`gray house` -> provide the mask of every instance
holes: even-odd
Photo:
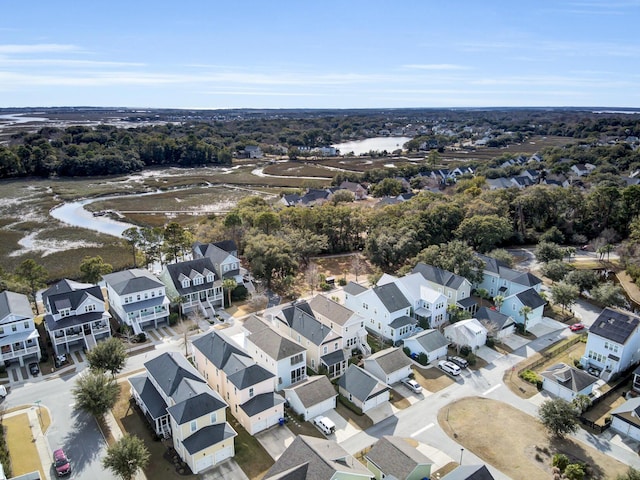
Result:
[[[365,454],[365,458],[367,467],[375,476],[376,480],[420,480],[430,477],[433,461],[414,447],[404,438],[393,436],[382,436],[373,446],[369,452]]]
[[[364,413],[369,410],[385,403],[389,401],[390,395],[390,387],[368,372],[352,363],[343,376],[338,379],[338,392],[346,398]]]

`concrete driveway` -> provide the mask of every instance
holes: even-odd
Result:
[[[330,410],[322,414],[332,420],[336,426],[335,434],[333,434],[327,437],[328,438],[335,441],[339,443],[357,434],[362,431],[360,429],[352,425],[346,420],[335,410]]]
[[[209,470],[199,474],[199,478],[203,480],[250,480],[234,460],[231,458],[217,465],[213,468]]]
[[[548,317],[543,317],[541,321],[537,323],[528,329],[531,333],[537,337],[540,337],[561,330],[568,328],[566,324],[556,321]]]
[[[528,344],[530,340],[515,334],[512,334],[502,338],[502,342],[513,351],[514,351]]]
[[[476,349],[475,355],[486,361],[488,364],[492,364],[496,359],[501,357],[502,354],[484,345]]]
[[[275,462],[295,439],[295,435],[285,426],[281,426],[277,425],[270,428],[255,435],[255,437],[262,445]]]

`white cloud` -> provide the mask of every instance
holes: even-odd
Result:
[[[411,69],[426,70],[438,71],[453,70],[469,70],[472,68],[467,66],[462,65],[450,64],[408,64],[403,66],[403,68]]]
[[[81,51],[77,46],[65,44],[0,44],[0,54],[16,54],[49,53],[55,53],[75,51]]]

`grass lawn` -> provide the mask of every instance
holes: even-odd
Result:
[[[39,470],[42,478],[45,478],[43,468],[31,431],[28,415],[26,413],[3,418],[2,422],[5,429],[6,441],[11,460],[12,474],[16,476]],[[42,412],[46,413],[43,408]]]
[[[418,367],[414,366],[414,378],[422,387],[431,392],[436,392],[445,388],[455,382],[451,378],[438,368],[434,367],[426,368]]]
[[[568,456],[571,461],[579,461],[588,464],[591,472],[590,479],[601,479],[612,478],[627,471],[628,466],[588,446],[569,439],[560,440],[549,437],[546,431],[538,420],[502,402],[480,397],[470,397],[452,403],[438,413],[438,422],[447,434],[467,449],[515,480],[521,480],[551,478],[551,459],[554,453],[562,453]]]
[[[246,475],[252,480],[256,480],[261,479],[268,470],[274,463],[273,459],[256,438],[248,433],[235,419],[232,415],[227,415],[227,420],[238,434],[234,439],[235,449],[235,454],[234,459]]]

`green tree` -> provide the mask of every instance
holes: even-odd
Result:
[[[576,301],[579,295],[579,291],[577,287],[573,285],[564,282],[560,282],[550,286],[551,293],[554,303],[558,304],[562,306],[563,311],[572,306]]]
[[[291,229],[287,231],[285,238],[291,245],[297,257],[301,264],[301,268],[304,269],[309,263],[310,257],[318,254],[328,248],[328,239],[326,235],[322,234],[317,234],[311,231],[304,229]]]
[[[153,228],[147,227],[143,227],[140,231],[142,237],[140,246],[144,252],[145,258],[145,266],[149,267],[149,265],[162,260],[161,256],[163,237],[163,230],[157,227]]]
[[[558,245],[554,243],[548,242],[542,242],[537,245],[534,254],[536,258],[539,262],[547,263],[553,260],[562,260],[564,257],[564,252],[562,248]]]
[[[451,272],[464,277],[473,283],[480,282],[483,277],[484,262],[478,257],[470,246],[466,242],[459,240],[454,240],[444,244],[436,245],[432,245],[423,250],[413,259],[412,263],[422,262]]]
[[[136,258],[137,247],[142,243],[142,237],[139,227],[131,227],[123,231],[122,236],[125,241],[130,245],[132,249],[132,253],[133,263],[134,269],[137,265]]]
[[[580,292],[585,291],[590,291],[593,287],[597,285],[598,281],[598,277],[596,273],[592,270],[573,270],[569,272],[565,278],[565,281],[570,284],[577,286]]]
[[[331,198],[331,202],[335,205],[342,203],[350,203],[355,201],[355,197],[354,193],[348,190],[337,190]]]
[[[111,470],[116,475],[120,477],[124,480],[131,480],[136,476],[139,471],[144,469],[148,465],[150,458],[150,454],[145,445],[143,440],[135,436],[125,435],[116,442],[108,447],[106,454],[102,461],[104,468]]]
[[[170,222],[165,227],[163,231],[164,250],[168,260],[177,262],[181,252],[183,252],[187,246],[191,245],[191,241],[192,239],[187,231],[177,222]]]
[[[101,417],[111,409],[115,404],[119,395],[119,387],[114,377],[108,376],[105,372],[90,370],[78,377],[76,384],[72,389],[72,393],[77,407],[96,417]]]
[[[449,304],[446,309],[450,323],[455,323],[467,319],[471,318],[470,312],[459,307],[457,305]]]
[[[402,181],[394,178],[383,178],[378,184],[373,187],[373,195],[376,197],[390,196],[394,197],[400,195],[403,191]]]
[[[237,283],[235,279],[232,278],[228,278],[223,280],[222,284],[223,288],[227,293],[228,303],[227,301],[227,306],[231,306],[231,295],[233,291],[237,286]]]
[[[481,252],[487,252],[492,249],[499,243],[508,239],[513,233],[511,223],[507,218],[491,214],[493,215],[478,215],[464,219],[455,232],[456,237],[467,242],[476,249]]]
[[[15,273],[19,278],[27,284],[30,297],[36,308],[36,313],[40,314],[36,298],[36,294],[38,290],[46,285],[45,281],[48,275],[46,269],[42,266],[38,264],[32,259],[26,259],[19,265],[15,271]]]
[[[267,210],[257,213],[254,219],[254,226],[262,231],[262,233],[269,235],[281,228],[281,224],[280,217],[274,212]]]
[[[488,256],[497,260],[505,264],[510,267],[513,267],[514,263],[514,256],[505,249],[494,249],[487,254]]]
[[[113,269],[112,265],[105,263],[101,256],[90,257],[86,256],[82,261],[80,265],[80,270],[82,273],[82,277],[83,281],[94,284],[99,282],[103,275],[111,273]]]
[[[564,476],[569,480],[583,480],[585,477],[585,472],[584,467],[580,464],[572,463],[567,466],[564,472]]]
[[[567,434],[576,432],[578,428],[575,407],[569,402],[561,398],[555,398],[543,402],[540,406],[538,410],[539,417],[544,427],[557,438],[562,438]]]
[[[631,467],[630,466],[628,470],[625,474],[621,474],[617,475],[615,480],[640,480],[640,470],[637,470]]]
[[[542,266],[541,270],[544,275],[551,280],[555,282],[562,281],[572,268],[572,266],[561,260],[552,260]]]
[[[593,299],[604,307],[615,306],[621,307],[626,305],[626,300],[624,296],[622,288],[618,285],[614,284],[611,282],[607,282],[592,289],[591,292]]]
[[[249,263],[253,274],[257,277],[265,279],[267,283],[267,288],[271,288],[273,278],[282,278],[294,272],[295,268],[295,257],[291,245],[285,240],[281,238],[264,234],[258,234],[248,239],[245,249],[245,256]]]
[[[496,307],[497,307],[499,311],[501,307],[505,300],[505,297],[502,295],[496,295],[493,299],[493,301]]]
[[[572,403],[576,409],[579,415],[583,413],[590,407],[592,403],[591,398],[587,395],[583,394],[579,394],[572,399]]]
[[[118,374],[125,366],[127,358],[127,352],[122,341],[115,337],[111,337],[106,340],[97,343],[95,347],[90,350],[87,354],[87,359],[90,369],[96,371],[102,371],[109,372],[114,376]]]

